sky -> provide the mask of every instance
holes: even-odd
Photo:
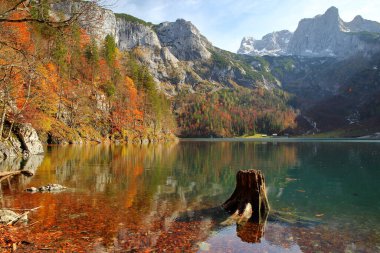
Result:
[[[329,7],[334,6],[338,8],[340,13],[341,18],[345,21],[350,21],[357,15],[361,15],[366,19],[374,20],[380,22],[380,0],[103,0],[104,5],[115,12],[120,13],[126,13],[156,24],[166,21],[174,21],[179,18],[191,21],[200,31],[215,46],[233,52],[237,51],[244,36],[249,36],[259,39],[266,34],[277,31],[286,29],[292,31],[296,29],[299,21],[303,18],[310,18],[319,14],[323,14]]]

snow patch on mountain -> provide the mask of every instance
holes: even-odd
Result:
[[[238,51],[239,54],[246,54],[262,56],[265,55],[277,56],[286,54],[286,50],[292,36],[292,33],[287,30],[282,30],[284,31],[275,32],[265,35],[261,40],[257,40],[252,37],[246,37],[242,40],[240,49]]]

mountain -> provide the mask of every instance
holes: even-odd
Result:
[[[109,10],[99,9],[89,16],[104,18],[96,26],[86,25],[86,18],[81,25],[101,42],[108,33],[114,36],[119,49],[128,53],[149,70],[163,93],[172,98],[174,110],[179,124],[181,136],[233,136],[257,131],[269,133],[280,132],[295,126],[293,120],[297,117],[298,127],[292,130],[298,134],[308,132],[328,131],[348,126],[356,116],[361,123],[373,117],[376,113],[366,111],[362,105],[370,103],[376,105],[374,94],[378,94],[376,75],[372,74],[372,84],[360,77],[369,69],[377,67],[372,56],[378,51],[378,41],[379,23],[366,20],[359,16],[349,23],[340,19],[338,9],[331,7],[323,14],[310,19],[302,19],[294,34],[286,30],[271,33],[258,40],[251,38],[244,38],[238,55],[214,47],[191,22],[180,19],[173,22],[165,22],[155,25],[126,14],[113,14]],[[355,84],[357,95],[346,93]],[[365,88],[360,89],[360,84],[365,84]]]
[[[281,55],[285,55],[288,45],[293,34],[287,30],[282,30],[284,31],[274,32],[266,35],[260,40],[256,40],[252,37],[246,37],[242,40],[240,48],[237,53],[240,54],[247,54],[260,56],[267,55],[276,56]]]
[[[378,58],[374,53],[377,45],[377,23],[357,17],[350,23],[341,22],[336,9],[330,9],[324,14],[313,19],[301,21],[299,29],[293,35],[288,31],[273,33],[258,41],[246,39],[244,44],[246,49],[253,48],[261,54],[271,52],[270,56],[263,56],[231,53],[213,46],[190,21],[179,19],[175,21],[153,24],[127,14],[117,14],[88,2],[63,0],[51,6],[50,14],[53,20],[66,19],[81,10],[82,16],[67,26],[55,28],[43,23],[33,22],[24,26],[14,26],[8,35],[3,28],[3,39],[10,45],[20,41],[23,50],[36,52],[41,60],[31,71],[36,71],[39,79],[33,86],[33,96],[38,98],[30,101],[24,112],[18,112],[16,107],[8,107],[15,113],[7,115],[7,124],[11,126],[15,114],[21,121],[31,123],[44,140],[51,143],[80,142],[84,139],[100,141],[104,139],[139,141],[167,139],[172,132],[183,137],[226,137],[257,133],[274,134],[300,134],[341,129],[348,127],[375,126],[370,131],[377,131],[379,83]],[[326,32],[325,37],[333,35],[338,39],[346,33],[367,43],[345,57],[307,57],[289,54],[289,50],[294,47],[304,51],[301,37],[298,44],[294,42],[302,29],[316,40],[324,40],[311,32],[321,28],[324,21]],[[0,51],[11,62],[20,51],[11,53]],[[327,42],[314,42],[316,46],[326,47]],[[19,82],[21,90],[25,88],[24,82]],[[8,104],[15,104],[16,98],[12,98]],[[31,79],[25,71],[25,80]],[[41,16],[48,12],[42,8]],[[36,40],[33,48],[28,46]],[[313,44],[306,43],[308,49]],[[26,62],[24,66],[34,66]],[[21,94],[29,95],[27,90]],[[362,32],[364,28],[371,31]],[[18,34],[20,38],[13,38]]]
[[[147,67],[158,82],[165,93],[172,96],[182,90],[195,91],[217,89],[223,87],[228,87],[236,83],[242,86],[249,87],[265,86],[269,88],[277,87],[277,82],[266,69],[261,67],[259,61],[254,59],[248,62],[243,58],[238,55],[227,52],[213,46],[199,31],[191,22],[179,19],[174,22],[166,22],[156,25],[148,25],[141,22],[135,22],[125,15],[117,14],[116,41],[120,49],[129,51],[134,54],[139,61]]]
[[[380,113],[379,101],[380,89],[380,73],[379,69],[380,63],[380,52],[369,57],[361,55],[343,59],[328,57],[321,58],[311,57],[288,56],[272,57],[265,57],[269,64],[271,73],[279,79],[284,90],[295,95],[290,103],[295,107],[299,109],[300,113],[297,121],[299,133],[305,132],[314,133],[334,131],[331,136],[356,136],[367,135],[379,131]]]
[[[368,21],[364,19],[360,21],[354,20],[351,22],[345,23],[339,16],[338,8],[330,7],[323,15],[319,15],[311,19],[305,19],[301,20],[291,40],[290,40],[287,52],[292,55],[311,56],[321,57],[328,56],[343,58],[359,54],[364,55],[370,55],[380,50],[380,44],[378,40],[376,44],[376,35],[371,33],[375,33],[379,32],[380,24],[375,22]],[[371,36],[375,36],[372,40]]]
[[[291,55],[313,57],[328,57],[347,58],[356,55],[364,55],[368,56],[380,51],[380,23],[364,19],[360,16],[356,16],[351,22],[345,22],[340,18],[338,9],[335,7],[331,7],[322,15],[318,15],[313,18],[302,19],[299,23],[297,28],[293,35],[289,36],[289,43],[285,44],[278,43],[276,49],[279,53],[276,55]],[[273,55],[272,51],[264,49],[269,48],[273,48],[273,44],[272,40],[263,40],[271,34],[262,37],[264,39],[255,43],[250,43],[251,47],[246,47],[246,38],[243,39],[241,47],[238,52],[241,53],[255,55]]]
[[[111,129],[113,136],[125,138],[124,134],[130,132],[128,139],[156,139],[157,133],[168,131],[168,124],[163,122],[171,119],[171,114],[167,110],[169,105],[177,120],[178,126],[177,135],[186,137],[237,136],[258,132],[278,133],[293,126],[296,114],[293,108],[287,105],[290,95],[282,90],[279,81],[271,74],[268,63],[264,58],[241,55],[228,52],[213,46],[190,21],[179,19],[173,22],[163,22],[159,24],[153,24],[127,14],[117,14],[89,2],[62,0],[52,5],[53,16],[68,18],[80,10],[82,14],[78,19],[78,24],[81,29],[83,39],[75,45],[83,47],[75,53],[82,62],[78,66],[84,66],[86,81],[80,76],[76,78],[87,85],[92,85],[90,101],[96,103],[95,109],[104,110],[98,114],[110,115],[96,118],[105,120],[101,128],[96,126],[95,131],[101,130],[103,137]],[[71,105],[59,106],[65,117],[61,116],[61,111],[55,118],[70,126],[70,116],[65,109]],[[83,70],[75,69],[65,76],[72,78],[72,73],[81,73]],[[123,114],[123,107],[132,112]],[[66,51],[59,48],[57,56]],[[63,63],[65,59],[60,58],[57,64]],[[56,135],[49,134],[52,141]],[[110,107],[106,101],[112,102]],[[83,102],[83,106],[91,104]],[[136,106],[134,110],[129,104]],[[141,119],[143,127],[141,132]],[[107,119],[111,119],[110,125]],[[128,120],[126,125],[124,119]]]
[[[319,15],[313,18],[301,20],[295,32],[289,36],[289,43],[281,45],[277,43],[274,49],[275,33],[268,34],[261,40],[243,38],[242,43],[238,53],[252,55],[262,55],[267,62],[271,73],[280,83],[283,90],[294,95],[289,104],[299,110],[296,133],[321,133],[332,132],[331,136],[353,136],[368,135],[380,130],[377,126],[380,121],[379,101],[380,87],[379,81],[380,37],[380,23],[357,16],[350,22],[344,22],[339,16],[338,8],[331,7],[323,15]]]
[[[107,35],[113,36],[117,45],[120,50],[130,52],[142,64],[147,67],[162,91],[172,97],[182,90],[186,90],[191,92],[203,90],[212,90],[231,86],[236,83],[245,87],[253,87],[264,86],[268,88],[276,88],[279,82],[260,64],[260,60],[252,59],[248,61],[243,57],[228,52],[215,47],[207,40],[191,22],[181,19],[171,22],[165,22],[155,25],[127,14],[115,14],[111,11],[97,6],[90,6],[84,15],[79,20],[81,26],[101,44]],[[78,5],[86,5],[86,3],[68,1],[53,5],[55,11],[69,14],[78,9]]]

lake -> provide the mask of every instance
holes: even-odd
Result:
[[[45,156],[37,156],[21,164],[25,168],[37,171],[31,179],[21,176],[1,185],[0,207],[22,209],[41,207],[29,215],[29,223],[22,228],[30,233],[28,240],[39,237],[40,245],[53,250],[68,248],[93,252],[291,252],[380,252],[380,142],[353,141],[347,140],[341,142],[324,140],[304,141],[290,139],[275,141],[231,141],[187,140],[174,143],[144,146],[114,145],[47,146]],[[265,175],[270,206],[273,211],[291,215],[297,220],[274,219],[270,216],[265,224],[221,225],[225,216],[214,210],[229,198],[235,187],[235,176],[239,169],[260,169]],[[57,183],[68,187],[67,191],[56,193],[28,193],[24,191],[27,187],[45,185],[49,183]],[[0,166],[0,171],[19,166],[20,160],[3,162]]]

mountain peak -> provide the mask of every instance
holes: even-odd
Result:
[[[365,19],[360,15],[359,15],[355,16],[355,18],[351,21],[353,22],[357,22],[362,21]]]
[[[191,24],[191,22],[186,20],[182,18],[178,18],[175,22],[180,23]]]
[[[327,16],[334,16],[339,17],[339,12],[338,8],[337,8],[334,6],[333,6],[328,9],[326,11],[324,15]]]
[[[211,58],[211,53],[206,49],[212,45],[189,20],[187,21],[183,19],[178,19],[174,22],[165,22],[158,25],[154,28],[160,40],[161,45],[168,48],[172,54],[180,60],[184,60],[189,61],[189,60],[206,59]]]
[[[299,24],[288,46],[287,54],[315,57],[333,57],[344,58],[358,53],[363,54],[378,50],[379,45],[368,45],[357,35],[351,34],[353,33],[365,31],[370,32],[375,32],[380,30],[380,25],[376,22],[364,20],[361,16],[357,16],[353,22],[344,22],[339,16],[339,10],[333,6],[328,9],[323,15],[319,15],[314,18],[308,19],[304,19]]]

